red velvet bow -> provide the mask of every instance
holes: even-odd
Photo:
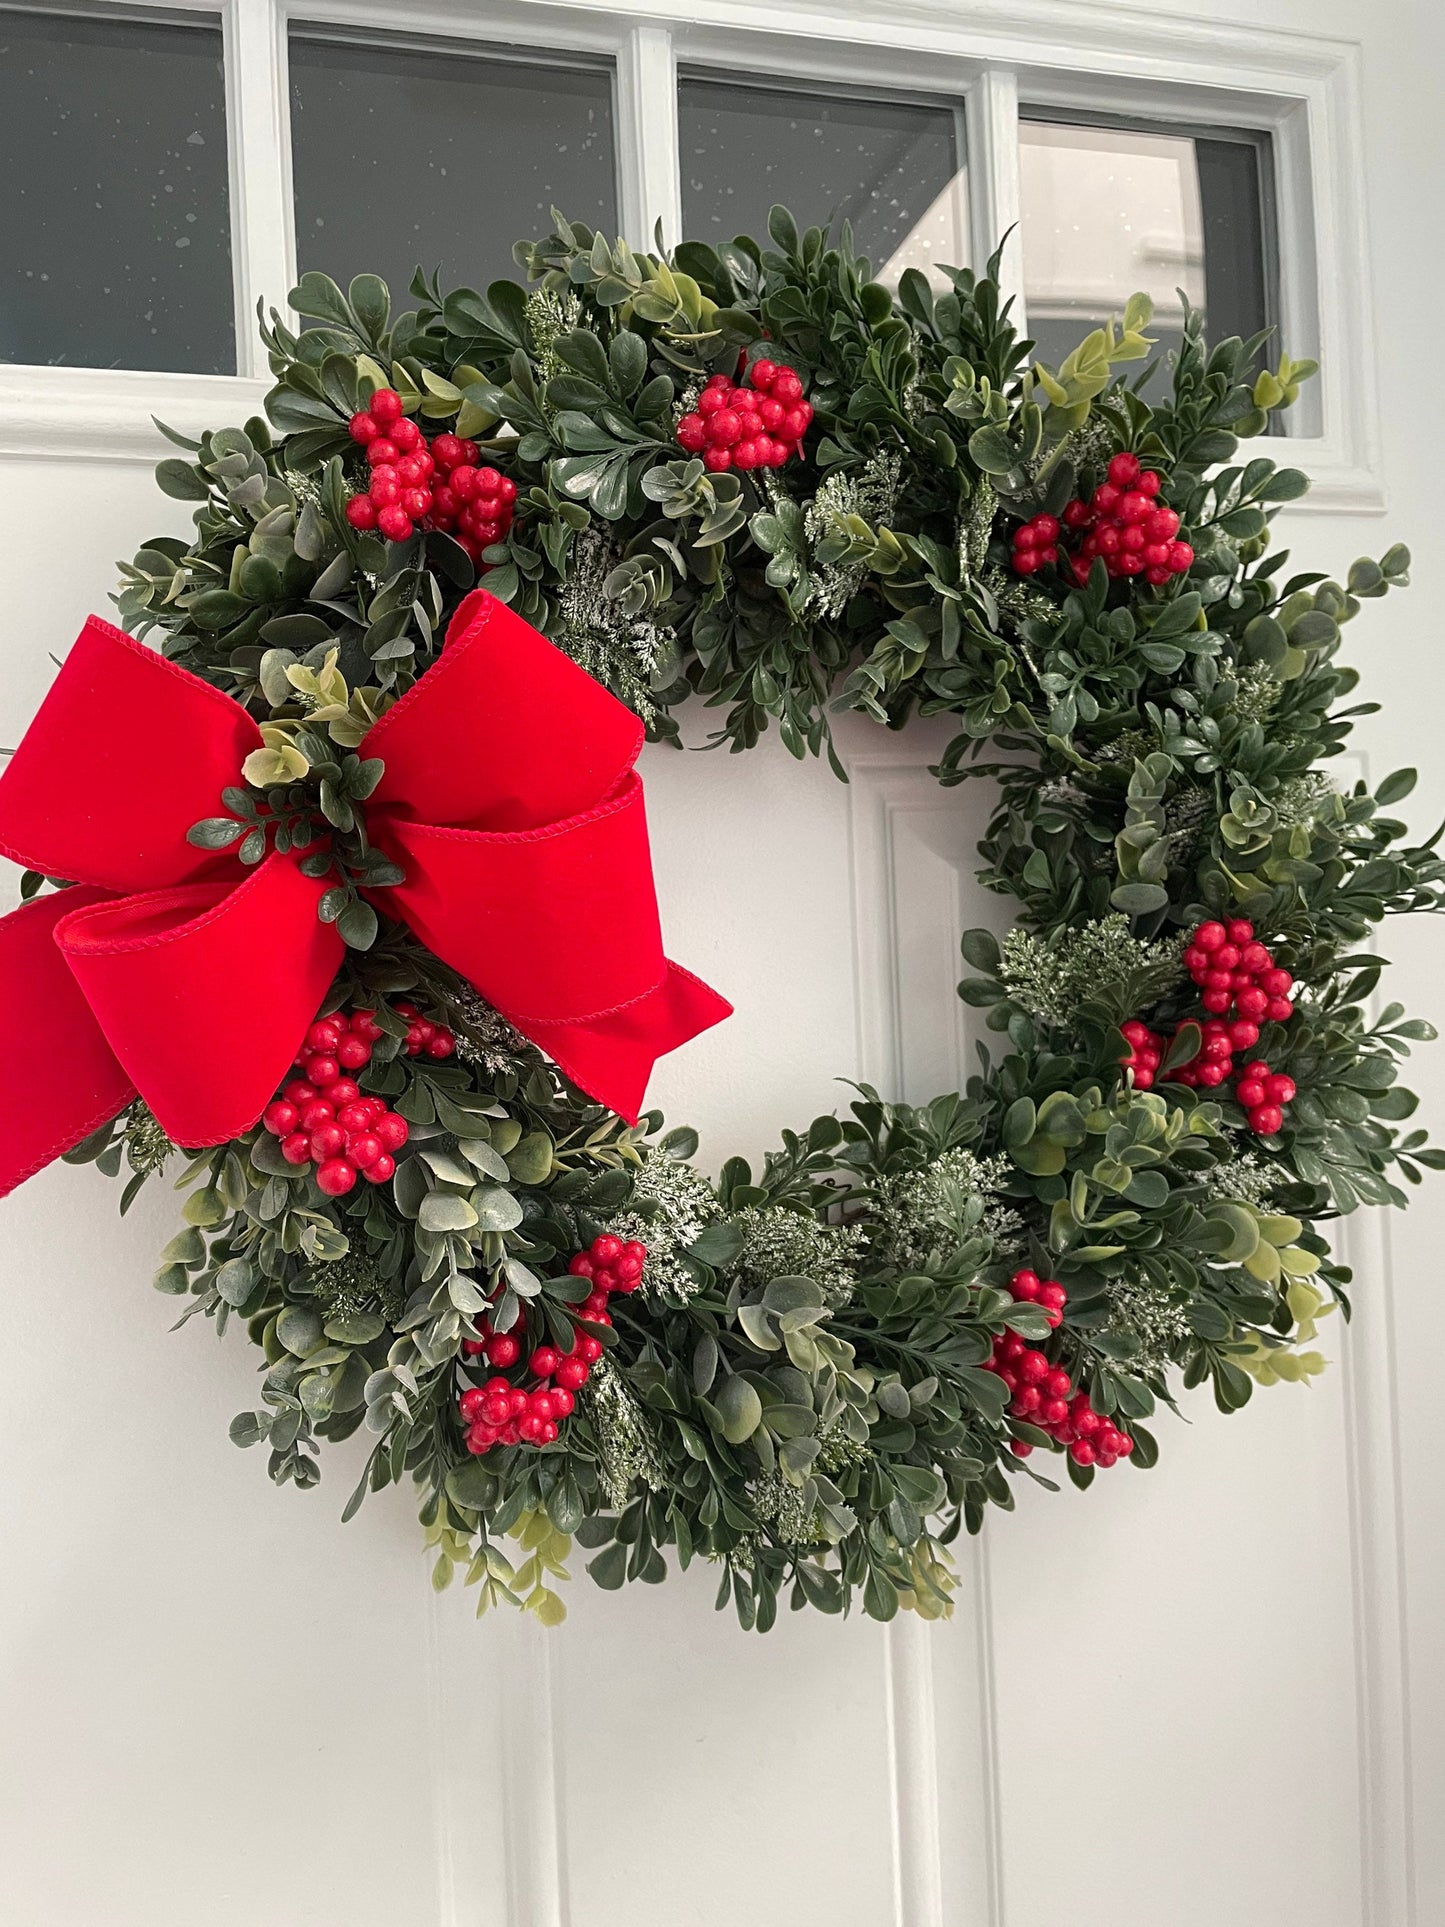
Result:
[[[327,881],[304,877],[294,856],[273,854],[248,871],[232,852],[200,852],[185,840],[190,825],[220,809],[220,793],[262,741],[257,724],[233,699],[92,616],[0,781],[0,854],[79,886],[41,897],[0,920],[0,1054],[10,1091],[0,1111],[0,1195],[142,1095],[171,1139],[189,1147],[225,1142],[253,1125],[287,1071],[344,955],[341,937],[315,913]],[[639,719],[506,607],[479,591],[458,610],[442,658],[370,729],[358,753],[385,759],[385,773],[365,808],[370,840],[405,871],[405,882],[375,896],[591,1095],[635,1121],[654,1060],[730,1013],[730,1005],[663,954],[637,759],[643,738]]]

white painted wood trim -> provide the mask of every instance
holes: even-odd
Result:
[[[1005,298],[1015,302],[1015,319],[1023,325],[1023,260],[1021,232],[1021,192],[1019,142],[1019,98],[1017,76],[1009,69],[987,67],[967,90],[965,113],[970,188],[972,265],[981,271],[992,249],[1007,235],[1000,266],[999,285]]]
[[[628,29],[617,61],[617,158],[619,205],[623,234],[636,247],[653,250],[655,227],[660,220],[665,245],[670,249],[682,238],[681,175],[678,141],[677,72],[671,34],[664,26],[640,25]]]
[[[240,376],[264,380],[268,375],[266,352],[257,332],[257,301],[288,315],[287,296],[296,279],[290,136],[287,25],[285,15],[268,0],[228,0],[223,18],[225,49],[231,178],[232,241],[237,319],[237,365]]]

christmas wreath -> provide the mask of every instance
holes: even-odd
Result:
[[[1364,945],[1387,913],[1441,907],[1445,864],[1391,815],[1413,773],[1343,788],[1325,773],[1359,716],[1339,626],[1407,577],[1402,548],[1334,580],[1288,570],[1269,525],[1306,476],[1236,452],[1314,371],[1237,338],[1206,347],[1197,313],[1160,372],[1143,297],[1052,369],[1032,362],[989,268],[879,286],[853,248],[776,210],[769,240],[646,255],[566,222],[516,251],[528,283],[448,292],[420,273],[400,315],[376,277],[300,279],[301,333],[270,316],[267,417],[188,440],[156,472],[166,494],[196,505],[193,539],[156,538],[124,567],[119,628],[90,623],[0,782],[0,849],[27,866],[22,907],[0,923],[5,1060],[18,1095],[0,1120],[0,1173],[8,1188],[59,1152],[126,1179],[120,1206],[177,1155],[186,1226],[162,1254],[157,1286],[259,1348],[259,1402],[230,1428],[280,1482],[316,1483],[322,1441],[370,1440],[355,1495],[411,1482],[440,1586],[455,1574],[550,1621],[573,1538],[606,1588],[708,1559],[745,1627],[768,1628],[779,1606],[945,1613],[954,1536],[1055,1465],[1079,1488],[1122,1461],[1155,1462],[1151,1414],[1206,1379],[1226,1412],[1261,1385],[1315,1374],[1317,1322],[1349,1298],[1329,1223],[1445,1163],[1415,1129],[1396,1063],[1430,1027],[1368,1003],[1384,962]],[[772,726],[794,754],[829,754],[829,710],[953,719],[937,779],[994,785],[981,879],[1018,906],[1010,935],[964,934],[964,996],[994,1036],[966,1090],[911,1109],[873,1091],[712,1180],[693,1164],[697,1138],[641,1109],[649,1065],[728,1008],[663,955],[634,761],[643,733],[675,743],[681,702],[719,711],[715,742],[744,751]]]

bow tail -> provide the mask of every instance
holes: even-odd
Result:
[[[597,808],[540,829],[500,833],[431,826],[382,815],[373,827],[377,844],[402,865],[407,879],[383,894],[427,946],[471,982],[521,1033],[535,1041],[588,1094],[635,1123],[653,1061],[730,1014],[728,1002],[665,957],[653,884],[641,783],[629,772]]]
[[[599,1098],[631,1124],[638,1121],[651,1071],[657,1058],[677,1048],[731,1014],[732,1006],[709,986],[669,959],[661,982],[634,1002],[583,1020],[550,1022],[534,1019],[518,1024],[582,1090]]]
[[[0,1062],[4,1067],[5,1101],[0,1106],[0,1195],[4,1195],[118,1114],[135,1095],[135,1086],[118,1061],[54,940],[57,923],[107,899],[103,890],[81,886],[38,899],[0,919]]]

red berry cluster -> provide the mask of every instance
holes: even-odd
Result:
[[[1236,1050],[1250,1048],[1258,1041],[1258,1024],[1244,1018],[1228,1022],[1214,1016],[1201,1024],[1201,1048],[1193,1059],[1170,1070],[1169,1079],[1188,1087],[1217,1088],[1236,1075],[1233,1059]],[[1251,1129],[1261,1136],[1273,1135],[1283,1127],[1284,1106],[1296,1096],[1296,1082],[1286,1074],[1271,1072],[1265,1060],[1255,1058],[1238,1071],[1234,1097],[1246,1110]],[[1159,1066],[1170,1040],[1134,1019],[1120,1027],[1131,1051],[1123,1066],[1133,1071],[1135,1087],[1148,1090],[1156,1080]]]
[[[1293,1012],[1291,973],[1274,965],[1269,949],[1255,938],[1253,924],[1240,918],[1227,923],[1205,922],[1193,931],[1183,957],[1209,1015],[1201,1024],[1201,1048],[1194,1058],[1170,1071],[1170,1079],[1189,1087],[1217,1088],[1236,1075],[1235,1095],[1256,1135],[1271,1136],[1282,1128],[1285,1107],[1297,1094],[1294,1079],[1271,1071],[1263,1059],[1251,1060],[1236,1074],[1233,1055],[1257,1045],[1261,1021],[1287,1022]],[[1135,1019],[1120,1026],[1131,1053],[1123,1060],[1137,1088],[1149,1090],[1156,1080],[1169,1040]]]
[[[593,1286],[587,1298],[577,1307],[578,1315],[594,1324],[611,1325],[607,1302],[611,1292],[631,1293],[641,1282],[647,1247],[636,1241],[623,1242],[612,1235],[600,1234],[586,1251],[576,1253],[569,1262],[569,1274],[586,1278]],[[517,1340],[509,1333],[493,1333],[485,1317],[478,1322],[481,1338],[463,1340],[462,1351],[470,1358],[484,1353],[490,1363],[502,1369],[515,1363],[520,1354]]]
[[[364,1096],[349,1072],[362,1070],[370,1061],[375,1040],[384,1034],[372,1011],[358,1008],[347,1018],[338,1013],[314,1022],[295,1061],[304,1075],[287,1083],[278,1099],[268,1106],[261,1120],[265,1129],[280,1140],[283,1158],[297,1167],[316,1163],[315,1183],[327,1196],[340,1196],[354,1189],[359,1173],[377,1185],[391,1179],[395,1168],[393,1154],[408,1141],[408,1122],[378,1098]]]
[[[1019,1334],[1009,1331],[994,1340],[992,1356],[984,1367],[997,1373],[1012,1394],[1008,1412],[1048,1433],[1057,1443],[1066,1447],[1077,1465],[1110,1467],[1134,1451],[1134,1439],[1118,1430],[1111,1419],[1093,1409],[1087,1393],[1074,1388],[1069,1372],[1051,1362],[1043,1351],[1030,1347]],[[1056,1281],[1041,1281],[1035,1272],[1023,1269],[1015,1274],[1008,1287],[1016,1301],[1037,1303],[1044,1307],[1052,1325],[1059,1324],[1067,1294]],[[1011,1452],[1022,1459],[1034,1449],[1025,1440],[1011,1440]]]
[[[456,1043],[454,1035],[447,1027],[425,1019],[413,1004],[399,1001],[393,1007],[397,1015],[408,1020],[408,1031],[403,1047],[406,1055],[414,1057],[425,1054],[429,1058],[436,1060],[447,1059],[455,1053]]]
[[[486,547],[502,539],[512,526],[516,485],[492,466],[478,466],[478,445],[448,432],[437,435],[428,447],[419,424],[404,415],[401,397],[392,389],[381,389],[372,396],[368,409],[350,417],[351,438],[363,447],[372,472],[368,491],[352,496],[345,507],[349,524],[359,531],[378,529],[389,541],[409,540],[417,524],[451,534],[476,562]]]
[[[572,1348],[566,1353],[547,1343],[534,1347],[526,1363],[537,1383],[528,1389],[499,1375],[461,1393],[457,1411],[466,1428],[466,1450],[480,1456],[496,1445],[547,1445],[557,1440],[559,1423],[573,1412],[576,1394],[586,1382],[604,1347],[591,1333],[574,1331]],[[606,1301],[611,1291],[633,1292],[641,1281],[647,1247],[603,1233],[570,1261],[569,1272],[590,1280],[593,1290],[577,1311],[590,1324],[611,1325]],[[464,1341],[463,1352],[472,1358],[482,1353],[500,1371],[516,1364],[522,1352],[519,1338],[511,1332],[497,1333],[482,1318],[480,1339]]]
[[[1293,1013],[1291,973],[1275,965],[1269,949],[1256,939],[1252,923],[1238,918],[1226,924],[1215,921],[1202,922],[1190,936],[1183,960],[1194,982],[1200,987],[1203,1007],[1212,1014],[1223,1015],[1232,1010],[1248,1022],[1287,1022]]]
[[[803,382],[792,369],[764,360],[755,361],[744,378],[746,385],[735,385],[725,374],[712,377],[698,398],[696,410],[681,417],[676,433],[677,443],[688,453],[700,454],[709,471],[744,470],[782,466],[797,451],[814,414],[811,406],[803,397]]]
[[[1078,551],[1066,558],[1077,582],[1087,583],[1094,559],[1103,558],[1108,575],[1115,578],[1141,575],[1156,587],[1187,571],[1195,559],[1192,546],[1177,538],[1180,516],[1157,499],[1162,479],[1156,471],[1143,469],[1136,455],[1122,451],[1110,460],[1106,480],[1095,489],[1089,501],[1075,499],[1066,505],[1061,519],[1047,514],[1037,515],[1014,532],[1012,563],[1016,573],[1027,575],[1059,559],[1059,541],[1066,531],[1082,536]]]

